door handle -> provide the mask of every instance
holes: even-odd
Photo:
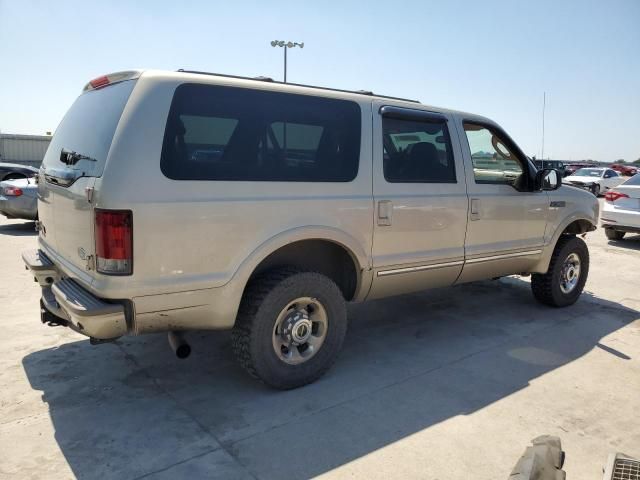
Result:
[[[470,220],[479,220],[480,218],[480,199],[471,199],[470,202]]]
[[[377,222],[379,226],[391,226],[392,217],[393,205],[390,200],[378,200],[377,216],[378,218]]]

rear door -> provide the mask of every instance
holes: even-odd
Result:
[[[73,268],[82,281],[91,282],[91,273],[88,268],[94,254],[94,219],[92,205],[89,200],[97,177],[102,175],[116,128],[135,83],[132,79],[82,93],[70,108],[57,129],[43,161],[39,178],[38,207],[41,225],[40,240],[47,251],[64,267]]]
[[[449,117],[445,114],[390,106],[374,101],[373,172],[375,212],[373,251],[374,280],[369,298],[375,298],[453,284],[461,271],[464,259],[464,242],[468,207],[463,162],[459,144]]]

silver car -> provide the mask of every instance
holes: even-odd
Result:
[[[42,289],[42,320],[53,325],[65,325],[99,343],[126,335],[165,331],[177,355],[187,356],[190,349],[180,332],[201,329],[232,329],[233,351],[249,373],[276,388],[294,388],[316,380],[331,366],[340,350],[347,330],[346,304],[513,274],[532,274],[532,294],[542,303],[557,307],[569,306],[579,298],[588,275],[589,253],[580,235],[596,228],[598,201],[588,192],[562,185],[556,170],[537,170],[517,145],[496,123],[482,116],[424,105],[416,101],[347,91],[196,72],[127,71],[103,76],[89,82],[59,125],[43,161],[39,181],[39,249],[22,255]]]
[[[14,218],[32,220],[38,219],[37,200],[37,185],[35,177],[10,180],[0,182],[0,213],[8,218]]]

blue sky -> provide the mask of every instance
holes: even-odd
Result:
[[[366,89],[379,93],[420,99],[423,103],[483,114],[499,122],[529,155],[540,155],[542,95],[547,91],[545,156],[562,159],[633,160],[640,158],[640,0],[580,1],[445,1],[319,1],[315,2],[191,1],[117,1],[105,2],[0,0],[0,130],[9,133],[41,133],[54,129],[87,80],[109,72],[132,68],[193,69],[252,76],[261,75],[282,79],[282,49],[273,49],[268,42],[274,39],[305,41],[305,49],[289,51],[289,81],[350,89]]]

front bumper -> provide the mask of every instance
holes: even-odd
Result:
[[[42,289],[42,305],[53,315],[65,321],[66,325],[78,332],[89,337],[102,340],[114,339],[126,334],[128,330],[124,305],[116,303],[110,303],[97,297],[70,278],[64,278],[53,262],[40,250],[23,251],[22,257],[26,267],[32,273]]]

